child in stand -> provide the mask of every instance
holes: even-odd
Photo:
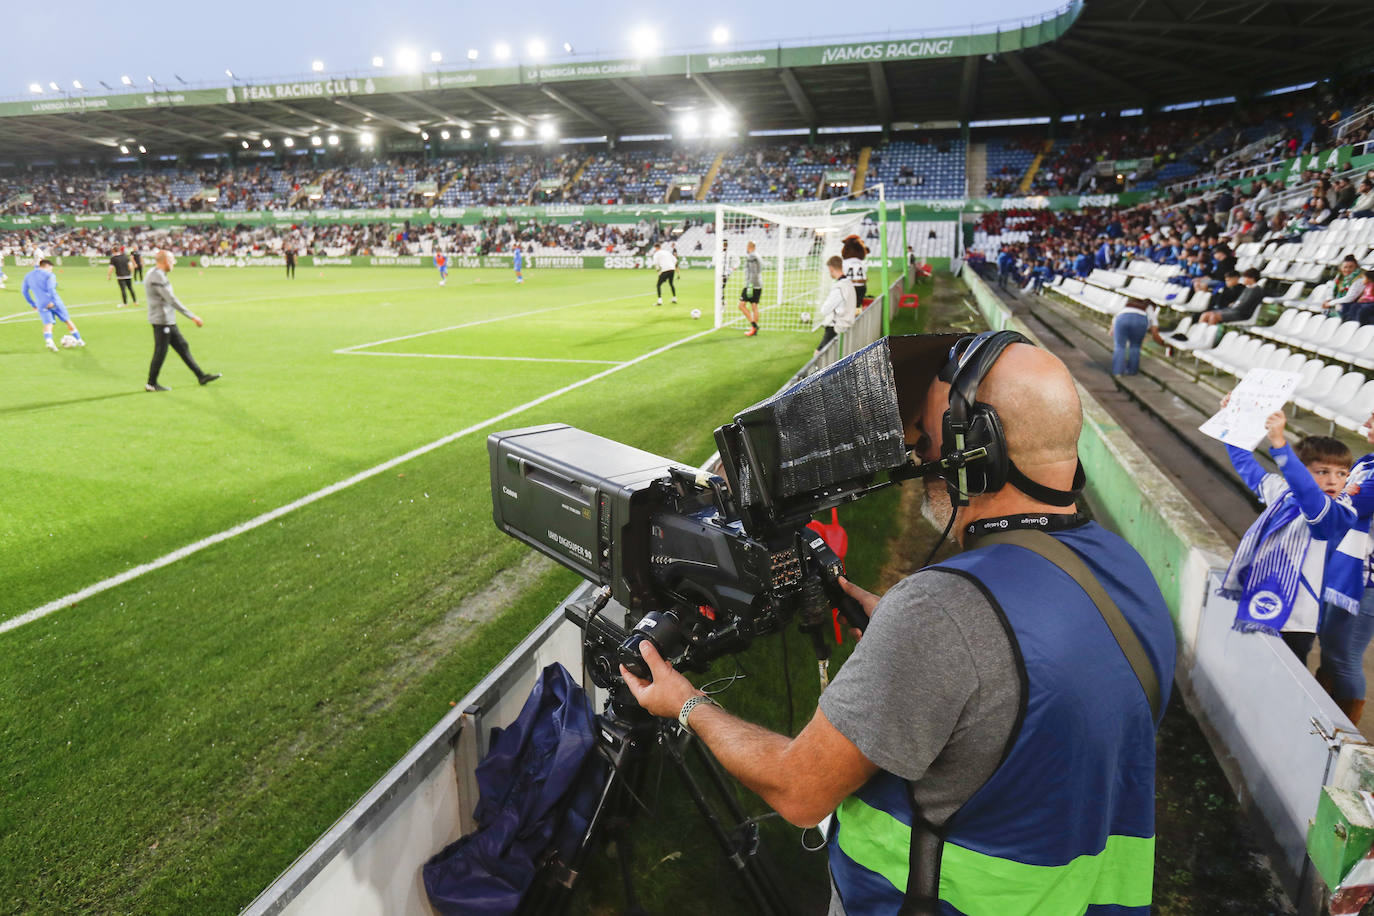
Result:
[[[1270,454],[1279,466],[1280,474],[1265,473],[1251,451],[1227,446],[1235,471],[1267,507],[1243,537],[1218,594],[1239,601],[1234,629],[1278,634],[1305,665],[1319,624],[1328,549],[1339,543],[1355,522],[1349,499],[1342,493],[1351,468],[1351,454],[1348,447],[1333,437],[1309,436],[1292,449],[1285,439],[1286,416],[1278,411],[1265,420]]]
[[[1374,567],[1371,563],[1370,523],[1374,516],[1374,452],[1359,459],[1352,468],[1345,492],[1351,501],[1356,521],[1332,552],[1327,564],[1323,611],[1319,629],[1321,660],[1316,675],[1317,680],[1354,724],[1359,725],[1365,703],[1366,679],[1363,669],[1363,657],[1374,633]],[[1374,428],[1365,437],[1374,445]]]

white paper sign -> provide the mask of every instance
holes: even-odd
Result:
[[[1231,394],[1229,404],[1199,427],[1202,433],[1230,445],[1253,450],[1265,439],[1265,422],[1268,416],[1281,409],[1290,399],[1300,379],[1299,373],[1257,368],[1249,370]]]

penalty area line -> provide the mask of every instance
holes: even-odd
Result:
[[[264,525],[292,512],[502,421],[625,369],[715,332],[716,328],[709,328],[666,344],[623,363],[617,364],[438,439],[227,529],[194,542],[151,561],[137,566],[22,614],[0,622],[0,634],[16,629],[149,573],[170,565],[207,548]]]
[[[621,361],[585,359],[521,357],[509,356],[474,355],[373,351],[346,351],[341,355],[447,359],[487,361],[511,361],[545,363],[592,364],[617,366],[622,365]]]

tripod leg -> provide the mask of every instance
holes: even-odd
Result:
[[[747,819],[732,796],[728,797],[726,807],[736,819],[735,837],[731,836],[710,804],[696,778],[691,772],[674,736],[664,733],[663,740],[683,784],[728,860],[741,876],[760,913],[770,916],[786,916],[787,906],[775,880],[768,872],[758,854],[757,825]],[[707,770],[717,788],[724,797],[728,790],[713,760],[707,760]]]

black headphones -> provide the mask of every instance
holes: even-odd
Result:
[[[1086,482],[1084,470],[1080,461],[1076,471],[1072,489],[1067,491],[1048,488],[1026,477],[1009,458],[1003,428],[996,411],[991,405],[975,400],[979,385],[1006,348],[1017,343],[1034,344],[1019,332],[1003,330],[985,332],[960,338],[951,348],[947,362],[938,375],[939,380],[950,383],[949,406],[942,419],[942,442],[938,471],[948,482],[952,506],[968,505],[971,496],[999,491],[1009,483],[1030,497],[1046,504],[1065,507],[1074,505]]]

